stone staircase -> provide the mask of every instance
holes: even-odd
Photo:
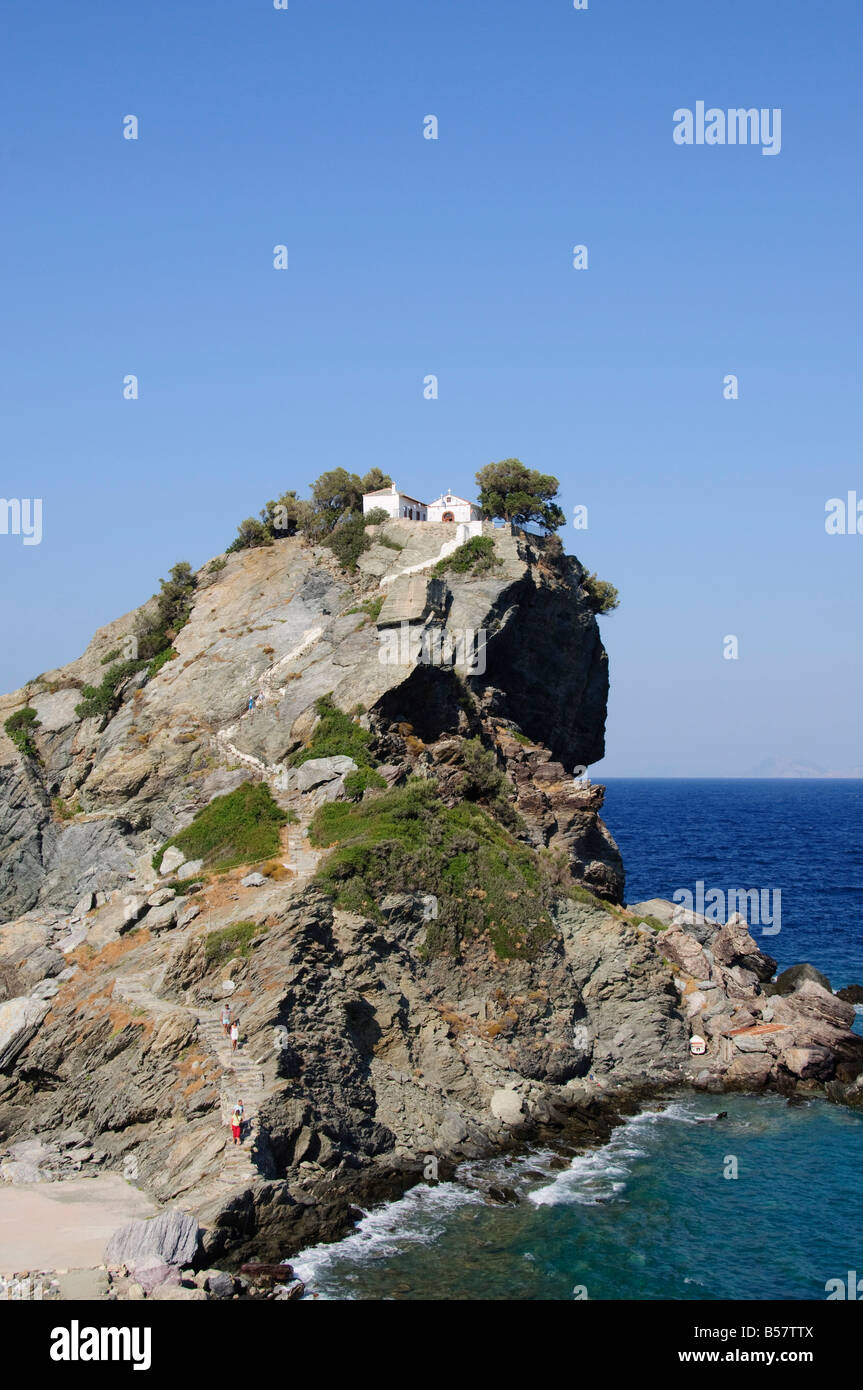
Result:
[[[260,1133],[260,1108],[268,1092],[260,1063],[245,1055],[242,1051],[232,1052],[229,1038],[225,1035],[219,1015],[198,1013],[198,1031],[200,1040],[216,1057],[222,1070],[220,1089],[220,1119],[226,1134],[222,1163],[221,1180],[231,1186],[248,1185],[263,1176],[256,1154]],[[231,1114],[240,1098],[244,1104],[245,1120],[242,1145],[234,1145],[230,1127]]]
[[[299,818],[297,822],[287,827],[287,841],[288,853],[283,861],[295,874],[297,880],[311,878],[316,872],[323,852],[313,849],[307,838],[308,827],[317,807],[309,804],[312,796],[300,794],[299,796],[281,798],[281,804],[287,808],[295,811]]]

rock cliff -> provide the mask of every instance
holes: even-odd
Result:
[[[201,570],[190,618],[175,637],[176,656],[148,680],[132,672],[111,717],[79,719],[80,687],[98,683],[105,659],[141,620],[137,612],[99,631],[82,659],[2,701],[4,717],[27,702],[38,712],[34,758],[5,743],[0,768],[0,861],[6,920],[0,938],[0,1179],[17,1184],[106,1168],[126,1175],[160,1202],[188,1210],[203,1227],[203,1260],[277,1259],[343,1230],[357,1206],[451,1171],[454,1164],[529,1139],[600,1138],[617,1109],[665,1086],[854,1089],[863,1043],[848,1031],[853,1009],[805,971],[774,991],[771,962],[738,920],[714,925],[658,902],[624,908],[621,858],[600,817],[603,790],[572,774],[602,755],[608,667],[580,564],[534,536],[487,529],[492,549],[451,569],[452,528],[388,522],[350,576],[328,554],[288,539]],[[246,782],[266,785],[285,817],[275,855],[217,870],[206,856],[187,858],[183,830]],[[315,747],[327,718],[352,732],[349,748]],[[226,1121],[241,1098],[248,1118],[244,1146],[231,1145]],[[226,1000],[242,1030],[234,1052],[221,1023]],[[460,664],[428,658],[450,644],[466,658]],[[705,1054],[692,1056],[692,1035],[704,1037]]]

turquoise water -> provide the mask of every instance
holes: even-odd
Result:
[[[826,1281],[863,1268],[859,1213],[863,1204],[863,1114],[818,1101],[792,1106],[777,1096],[674,1099],[626,1122],[604,1148],[573,1158],[562,1171],[551,1153],[532,1153],[514,1163],[466,1166],[455,1183],[416,1188],[401,1201],[369,1214],[346,1240],[291,1260],[312,1292],[324,1298],[569,1300],[582,1288],[592,1300],[824,1299]],[[784,967],[808,959],[830,976],[834,988],[863,980],[863,782],[613,780],[609,782],[604,815],[625,856],[628,901],[672,894],[701,880],[709,887],[781,889],[782,931],[755,940]],[[518,1205],[492,1206],[469,1184],[476,1175],[518,1191]],[[729,1155],[737,1160],[737,1179],[723,1177]],[[726,1122],[700,1122],[722,1108],[730,1112]]]
[[[817,1100],[793,1107],[780,1097],[720,1097],[728,1120],[701,1123],[718,1109],[715,1097],[675,1100],[628,1120],[604,1147],[575,1158],[564,1171],[552,1169],[550,1154],[535,1153],[512,1164],[467,1165],[463,1176],[482,1174],[518,1191],[519,1205],[493,1206],[463,1182],[418,1187],[400,1201],[368,1215],[345,1241],[307,1251],[292,1262],[312,1295],[341,1299],[569,1300],[577,1296],[593,1299],[824,1299],[826,1281],[863,1267],[863,1244],[859,1224],[863,1114]],[[738,1178],[725,1178],[729,1156],[736,1159]]]

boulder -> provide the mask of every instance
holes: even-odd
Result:
[[[135,1258],[131,1258],[124,1261],[130,1278],[141,1286],[145,1293],[152,1294],[155,1289],[166,1284],[179,1285],[180,1279],[177,1267],[162,1260],[158,1255],[150,1254]]]
[[[821,1047],[790,1047],[782,1055],[782,1060],[786,1068],[794,1075],[802,1079],[828,1080],[834,1073],[834,1058],[829,1049]]]
[[[781,995],[786,995],[795,991],[807,980],[813,981],[832,994],[832,989],[829,979],[809,963],[800,963],[789,967],[779,975],[771,987],[770,992]]]
[[[773,1066],[773,1059],[768,1053],[736,1055],[724,1075],[725,1084],[731,1089],[750,1090],[763,1088],[770,1078]]]
[[[357,770],[357,765],[352,758],[342,755],[308,760],[296,769],[297,774],[296,783],[298,790],[306,792],[325,783],[333,781],[349,772]]]
[[[186,861],[186,857],[184,853],[175,846],[169,846],[162,856],[160,871],[161,877],[166,877],[173,876]]]
[[[17,997],[0,1003],[0,1072],[9,1070],[16,1059],[34,1036],[49,1009],[48,1001],[30,997]]]
[[[837,991],[837,997],[848,1003],[855,1004],[863,1004],[863,986],[856,984],[851,984]]]
[[[677,927],[669,927],[662,935],[660,944],[661,953],[676,964],[688,974],[696,979],[706,979],[710,977],[711,967],[702,947],[695,937]]]
[[[173,928],[176,924],[188,900],[186,897],[181,897],[150,910],[142,921],[142,925],[152,932],[158,933]]]
[[[123,901],[123,926],[120,930],[129,929],[136,924],[147,910],[148,906],[146,897],[130,895]]]
[[[734,914],[725,925],[719,929],[712,941],[712,950],[717,963],[727,967],[739,967],[754,974],[759,981],[769,981],[776,970],[776,961],[760,950],[749,932],[747,925],[739,914]]]
[[[83,917],[94,907],[95,901],[95,897],[93,891],[88,891],[83,894],[76,903],[72,910],[71,915],[73,919]]]
[[[204,1274],[203,1288],[215,1298],[224,1299],[231,1299],[235,1291],[235,1281],[232,1275],[226,1272],[218,1270],[209,1270]]]
[[[147,899],[147,904],[152,908],[158,908],[170,902],[176,897],[176,891],[172,888],[162,888],[151,894]]]
[[[242,886],[249,887],[259,887],[265,885],[267,881],[267,877],[259,872],[251,872],[241,879]]]
[[[184,863],[176,873],[175,877],[181,881],[194,877],[200,874],[204,863],[203,859],[195,859]]]
[[[490,1106],[493,1115],[505,1124],[511,1127],[519,1127],[525,1123],[522,1098],[513,1090],[509,1089],[496,1089],[491,1097]]]
[[[105,1250],[104,1260],[106,1264],[120,1265],[147,1256],[156,1256],[166,1264],[181,1267],[193,1264],[198,1247],[198,1224],[194,1217],[178,1209],[170,1209],[149,1220],[130,1222],[116,1230],[110,1238]]]

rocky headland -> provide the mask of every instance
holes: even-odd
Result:
[[[174,1261],[206,1277],[150,1280],[193,1296],[233,1296],[243,1285],[215,1277],[250,1261],[278,1262],[311,1243],[343,1234],[361,1207],[450,1174],[459,1162],[527,1142],[600,1142],[621,1113],[672,1087],[817,1093],[860,1105],[863,1040],[850,1031],[855,1008],[809,965],[777,972],[740,917],[715,923],[659,900],[626,906],[622,859],[601,818],[603,794],[581,771],[603,756],[609,670],[584,569],[552,539],[486,526],[487,547],[459,552],[452,527],[394,521],[378,527],[354,574],[341,570],[329,551],[293,538],[230,555],[199,570],[189,614],[159,670],[129,670],[103,714],[81,716],[82,689],[97,686],[118,647],[149,620],[150,604],[100,630],[81,658],[0,700],[0,722],[24,708],[36,711],[28,746],[0,735],[0,1181],[22,1187],[115,1172],[199,1233]],[[270,821],[268,853],[244,856],[243,840],[217,840],[216,819],[241,810]],[[420,653],[464,648],[464,633],[481,634],[480,659],[454,665]],[[114,1293],[145,1288],[116,1252]],[[241,1098],[248,1118],[243,1145],[233,1146],[227,1121]],[[226,1000],[241,1026],[240,1048],[233,1052],[221,1019]]]

